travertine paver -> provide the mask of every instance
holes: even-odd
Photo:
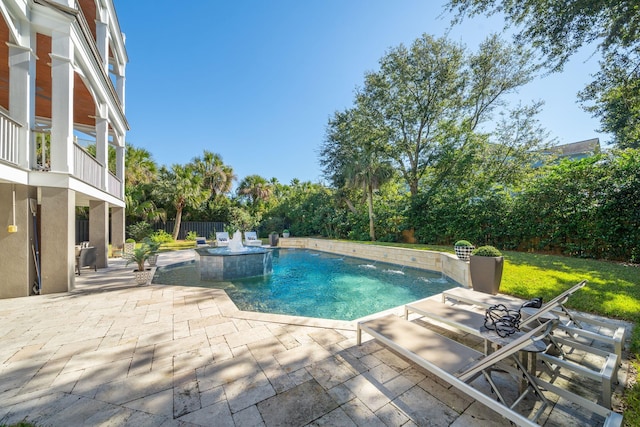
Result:
[[[503,418],[367,337],[361,347],[355,344],[355,323],[240,312],[222,290],[156,285],[135,287],[131,273],[122,260],[112,260],[108,269],[83,272],[73,292],[0,301],[0,424],[11,424],[25,419],[41,426],[95,425],[132,426],[423,426],[509,426]],[[584,419],[562,400],[541,419],[549,425],[597,425],[598,419]],[[160,265],[193,258],[193,250],[161,254]],[[584,363],[598,363],[577,354],[571,356]],[[585,390],[597,398],[598,391]],[[481,377],[479,387],[488,387]],[[619,374],[624,381],[625,368]],[[471,339],[473,346],[482,344]]]

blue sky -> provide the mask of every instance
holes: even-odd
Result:
[[[239,179],[254,174],[288,183],[295,178],[317,182],[322,178],[318,157],[329,116],[352,105],[355,89],[362,85],[364,73],[378,69],[378,60],[392,47],[410,44],[424,33],[443,37],[449,26],[450,16],[443,16],[442,2],[426,0],[298,0],[168,1],[114,0],[121,28],[125,34],[129,63],[127,67],[126,112],[131,128],[127,136],[128,143],[147,149],[159,165],[185,164],[206,150],[220,154],[226,164],[232,166]],[[586,51],[572,59],[563,73],[542,77],[522,89],[514,99],[527,103],[537,98],[546,101],[540,121],[560,144],[598,137],[603,145],[609,137],[597,133],[598,122],[576,104],[576,95],[597,69],[597,57]],[[464,43],[472,51],[488,33],[501,31],[504,23],[498,18],[478,18],[453,28],[449,35],[450,40]]]

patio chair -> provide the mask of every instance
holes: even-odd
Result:
[[[244,245],[247,246],[260,246],[262,245],[262,241],[257,237],[257,233],[254,231],[245,231],[244,234]]]
[[[76,273],[80,276],[80,271],[82,267],[93,267],[95,272],[97,269],[96,259],[97,257],[95,247],[85,246],[81,247],[76,258]]]
[[[488,343],[484,326],[485,320],[485,314],[474,310],[466,304],[449,305],[430,298],[405,305],[404,312],[405,319],[409,319],[409,313],[414,312],[426,319],[432,320],[484,339],[485,345],[485,353],[488,353]],[[543,364],[549,368],[552,382],[561,375],[561,370],[568,370],[582,376],[590,378],[600,383],[603,407],[611,408],[612,383],[617,374],[617,368],[619,361],[617,354],[606,352],[597,355],[603,357],[603,363],[597,370],[591,369],[566,358],[564,354],[554,355],[547,351],[538,355]],[[549,319],[549,313],[563,306],[571,295],[583,287],[587,281],[582,281],[541,306],[539,309],[520,309],[527,314],[519,324],[520,329],[525,329]],[[549,336],[550,348],[561,350],[563,344],[574,347],[578,344],[553,336]],[[582,350],[593,354],[594,350],[585,346]]]
[[[482,353],[424,327],[393,315],[386,316],[357,323],[357,345],[361,344],[363,331],[401,355],[519,426],[537,426],[536,421],[548,406],[548,401],[538,384],[542,384],[556,390],[554,385],[539,381],[524,367],[517,355],[528,346],[536,344],[550,334],[558,320],[552,320],[537,326],[527,333],[515,338],[508,344],[487,356]],[[564,398],[605,418],[605,426],[620,426],[623,416],[564,390],[558,389]],[[505,396],[499,389],[491,374],[496,368],[516,376],[511,387],[518,388],[520,377],[525,383],[525,387],[520,388],[521,394],[510,404],[506,401]],[[515,407],[531,392],[542,403],[530,418],[516,411]],[[490,394],[486,394],[473,386],[472,382],[481,375],[488,381],[497,400]]]
[[[622,353],[626,332],[624,327],[605,320],[600,320],[569,311],[564,305],[567,300],[562,297],[572,294],[579,289],[585,286],[587,282],[583,280],[547,303],[562,301],[550,311],[562,320],[558,327],[574,339],[572,343],[579,347],[585,347],[577,339],[586,339],[601,343],[611,347],[618,358],[619,364],[622,360]],[[442,292],[442,301],[449,299],[482,307],[486,309],[492,305],[503,304],[509,307],[518,307],[525,301],[514,297],[503,295],[490,295],[464,288],[457,287]],[[528,315],[535,312],[535,309],[523,309],[524,314]],[[590,329],[585,329],[585,325],[590,325]],[[600,329],[597,333],[591,329]]]
[[[229,245],[229,236],[228,232],[216,232],[216,245],[219,247],[224,247]]]

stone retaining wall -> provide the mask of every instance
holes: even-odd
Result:
[[[469,263],[459,259],[453,254],[431,251],[356,243],[321,239],[289,237],[279,239],[279,246],[283,248],[304,248],[343,255],[416,268],[442,272],[446,276],[463,286],[470,287],[471,283],[469,269]]]

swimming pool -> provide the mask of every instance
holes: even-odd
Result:
[[[352,320],[437,294],[458,284],[439,273],[338,255],[303,249],[275,249],[273,256],[273,273],[269,276],[218,282],[200,280],[197,262],[158,268],[152,283],[161,284],[191,286],[224,289],[240,310],[340,320]]]

